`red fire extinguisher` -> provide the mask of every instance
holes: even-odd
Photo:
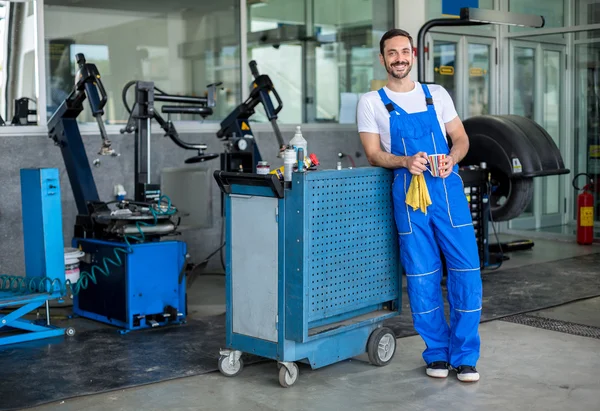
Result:
[[[572,184],[575,189],[582,192],[577,196],[577,243],[581,245],[587,245],[592,244],[594,235],[594,197],[592,193],[594,181],[589,174],[581,173],[574,177]],[[577,187],[575,183],[578,177],[584,175],[588,178],[588,183],[582,188]]]

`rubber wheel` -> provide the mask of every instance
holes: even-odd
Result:
[[[224,376],[229,377],[233,377],[237,375],[242,371],[244,364],[241,358],[234,364],[230,366],[229,360],[229,356],[221,355],[218,361],[218,369]]]
[[[70,337],[73,337],[76,333],[76,332],[75,328],[71,327],[69,327],[65,330],[65,334]]]
[[[492,178],[495,182],[490,205],[491,217],[495,222],[511,220],[519,216],[531,202],[533,197],[533,178],[537,176],[565,174],[569,172],[564,166],[560,151],[549,134],[539,124],[525,117],[512,115],[483,115],[470,117],[463,123],[469,138],[470,147],[467,154],[460,164],[461,167],[474,165],[478,166],[482,162],[486,162]],[[522,173],[515,173],[513,161],[517,157],[522,165]]]
[[[396,347],[396,337],[392,330],[386,327],[379,328],[372,332],[367,343],[367,351],[369,360],[373,365],[380,366],[384,366],[390,363],[395,353]]]
[[[282,365],[279,369],[279,382],[282,387],[287,388],[293,385],[297,381],[299,374],[299,370],[298,366],[294,363],[292,363],[292,372],[289,371],[288,368]]]
[[[494,222],[508,221],[521,215],[533,199],[534,189],[534,185],[533,178],[515,178],[509,179],[508,176],[496,170],[491,170],[491,175],[492,191],[489,197],[491,217]]]

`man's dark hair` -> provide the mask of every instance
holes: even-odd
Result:
[[[401,36],[406,37],[408,38],[411,45],[411,48],[414,48],[413,42],[413,38],[411,37],[409,33],[401,29],[392,29],[388,31],[382,36],[382,37],[380,41],[380,52],[383,56],[384,49],[384,45],[385,41],[394,37]]]

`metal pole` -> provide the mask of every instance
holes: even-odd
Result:
[[[47,326],[50,326],[50,317],[49,302],[47,299],[45,302],[46,314],[46,318]]]

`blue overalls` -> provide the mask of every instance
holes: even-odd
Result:
[[[399,235],[400,257],[407,279],[409,300],[415,329],[425,341],[426,347],[422,357],[427,364],[436,361],[445,361],[455,368],[461,365],[475,366],[479,358],[480,344],[478,329],[482,305],[482,284],[480,274],[480,264],[471,212],[464,191],[462,180],[455,165],[451,174],[445,178],[433,177],[428,171],[424,172],[426,184],[432,201],[425,214],[419,208],[415,211],[405,203],[406,195],[411,182],[412,175],[406,167],[394,170],[393,194],[395,219]],[[381,88],[378,92],[390,115],[391,154],[411,156],[420,151],[430,154],[449,154],[449,148],[438,122],[432,98],[427,86],[423,84],[427,107],[426,111],[409,114],[392,102]],[[440,248],[446,258],[448,299],[450,310],[450,326],[446,323],[441,285],[442,267],[439,252]]]

